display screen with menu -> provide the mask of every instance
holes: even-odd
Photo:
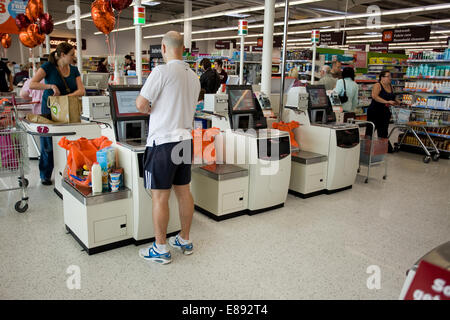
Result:
[[[240,90],[238,89],[228,90],[229,96],[229,101],[232,114],[233,113],[244,113],[256,111],[256,107],[254,101],[253,95],[251,89],[246,89]]]
[[[327,108],[328,106],[328,96],[327,96],[325,88],[319,88],[315,87],[317,88],[308,88],[310,103],[311,108]]]
[[[136,100],[139,95],[142,85],[126,85],[110,85],[109,88],[111,108],[111,116],[114,121],[119,120],[136,120],[148,118],[149,114],[144,114],[139,111],[136,106]]]

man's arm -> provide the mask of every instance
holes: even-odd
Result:
[[[151,110],[150,103],[147,99],[140,95],[139,95],[136,100],[136,106],[139,111],[140,112],[146,114],[150,114]]]

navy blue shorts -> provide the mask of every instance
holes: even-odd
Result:
[[[172,185],[185,185],[190,183],[191,179],[191,168],[193,148],[192,140],[183,140],[185,141],[171,143],[167,143],[151,147],[147,146],[143,157],[144,181],[144,185],[146,189],[171,189]]]

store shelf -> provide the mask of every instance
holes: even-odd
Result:
[[[355,79],[355,82],[360,83],[375,83],[379,81],[375,79],[373,80],[363,79],[365,80],[361,79]]]
[[[438,134],[429,132],[427,133],[431,136],[429,137],[437,137],[446,139],[450,139],[450,135],[448,135]],[[422,131],[416,131],[417,134],[426,136],[426,134]]]
[[[415,105],[417,106],[410,105],[410,107],[416,108],[427,109],[441,111],[450,111],[450,109],[437,108],[433,107],[425,106],[421,106]]]
[[[286,60],[286,63],[292,62],[303,63],[312,63],[312,61],[310,60]]]
[[[404,90],[407,92],[417,93],[432,94],[439,94],[450,95],[450,90],[445,91],[441,90],[434,90],[428,91],[430,90],[416,89],[409,89],[405,88]]]
[[[369,68],[371,66],[396,66],[403,67],[408,65],[398,64],[368,64]]]
[[[424,59],[426,60],[407,60],[408,63],[446,63],[450,64],[450,60],[428,60]]]
[[[403,79],[420,80],[450,80],[450,76],[428,76],[424,77],[404,77]]]

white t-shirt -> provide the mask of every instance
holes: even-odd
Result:
[[[201,87],[200,82],[197,75],[190,69],[189,65],[180,60],[171,60],[168,64],[157,66],[150,74],[142,88],[139,94],[151,102],[151,111],[149,121],[149,129],[147,141],[147,146],[153,146],[154,141],[156,145],[185,140],[192,139],[191,133],[194,115]]]

